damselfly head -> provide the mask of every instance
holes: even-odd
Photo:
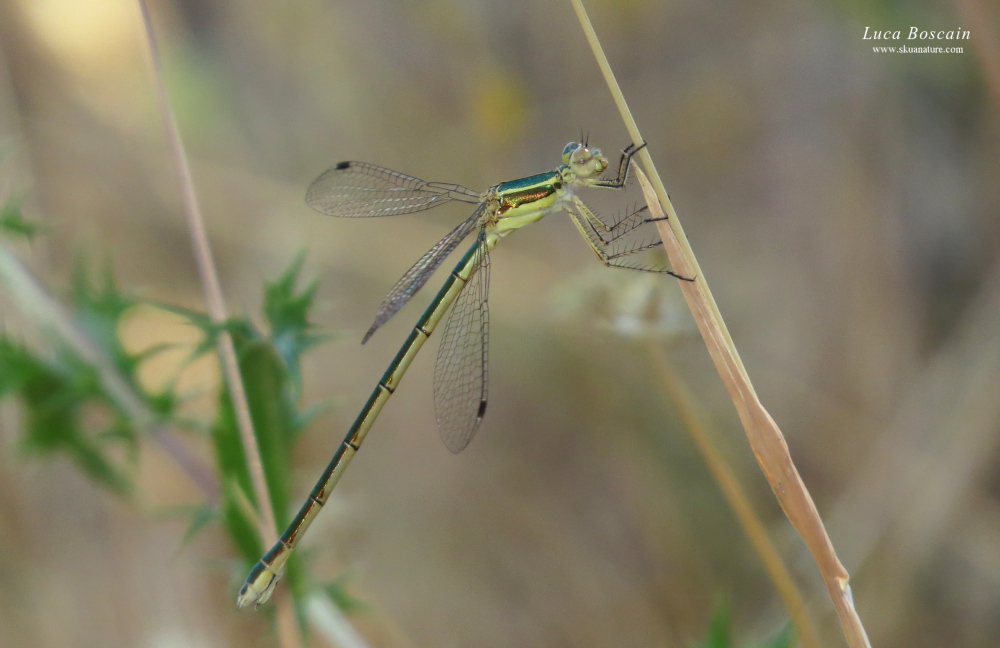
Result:
[[[563,150],[563,163],[570,168],[577,177],[582,179],[598,177],[608,168],[608,162],[599,149],[589,149],[585,143],[571,142]]]

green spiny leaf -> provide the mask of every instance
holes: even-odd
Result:
[[[238,318],[231,318],[222,323],[215,323],[206,313],[183,307],[156,301],[150,301],[146,303],[162,310],[182,316],[192,325],[202,331],[204,338],[190,354],[185,364],[190,364],[207,353],[211,352],[217,347],[219,334],[225,331],[232,333],[239,331],[250,337],[259,337],[258,333],[248,321]]]
[[[98,370],[72,349],[60,344],[51,358],[43,358],[22,344],[0,335],[0,395],[18,396],[24,404],[26,413],[21,444],[25,449],[38,454],[50,455],[60,453],[70,457],[93,478],[120,495],[131,491],[131,480],[122,465],[133,465],[138,462],[139,442],[137,430],[125,410],[106,389]],[[122,319],[137,301],[117,287],[110,266],[106,267],[99,282],[92,282],[83,259],[76,263],[71,293],[78,325],[105,357],[109,358],[123,379],[149,408],[164,419],[170,418],[179,404],[173,385],[157,394],[146,393],[137,377],[137,371],[142,362],[163,348],[155,348],[133,355],[122,344],[118,332]],[[111,422],[102,429],[88,428],[89,410],[96,408],[109,414]],[[110,449],[124,446],[127,461],[111,459]]]
[[[298,293],[295,288],[304,259],[304,254],[300,254],[289,267],[276,281],[265,284],[264,312],[269,324],[274,345],[281,357],[288,367],[293,386],[298,394],[301,387],[300,357],[308,348],[331,339],[332,335],[316,333],[316,325],[308,320],[318,283],[314,280]]]
[[[60,353],[55,361],[47,361],[37,356],[28,348],[4,335],[0,339],[0,395],[17,395],[24,403],[25,415],[21,445],[26,451],[46,455],[60,453],[67,454],[89,475],[104,486],[121,495],[127,495],[131,490],[131,480],[108,456],[100,435],[88,434],[84,428],[84,409],[96,405],[113,415],[113,437],[120,437],[120,431],[129,426],[126,418],[103,392],[95,370],[80,359],[67,352]]]
[[[130,371],[134,368],[134,363],[121,345],[118,335],[118,326],[125,312],[136,304],[136,300],[130,295],[118,289],[110,268],[105,268],[102,285],[92,285],[85,262],[82,258],[77,261],[73,274],[71,298],[77,310],[77,318],[81,326],[92,340],[121,368]]]

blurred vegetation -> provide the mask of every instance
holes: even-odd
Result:
[[[52,353],[41,353],[5,332],[0,334],[0,398],[11,397],[22,406],[22,448],[38,455],[64,454],[99,485],[126,499],[132,497],[140,444],[145,431],[103,382],[100,369],[55,335]],[[203,341],[192,350],[186,365],[215,350],[217,334],[226,329],[233,336],[272,502],[279,514],[278,523],[282,528],[290,521],[291,456],[296,440],[322,407],[299,408],[302,392],[301,355],[313,346],[332,338],[309,320],[317,281],[301,290],[295,288],[305,255],[301,255],[276,281],[266,283],[263,311],[270,329],[264,334],[247,318],[235,318],[219,327],[204,313],[160,302],[155,307],[181,315],[202,332]],[[86,262],[78,261],[68,301],[76,326],[112,364],[129,389],[155,414],[154,423],[195,432],[198,424],[180,415],[181,398],[172,381],[158,392],[149,391],[138,377],[142,364],[173,347],[167,342],[154,344],[137,354],[126,350],[119,334],[123,321],[141,300],[120,290],[108,266],[97,283],[91,279]],[[183,540],[186,545],[213,519],[222,522],[244,562],[235,571],[243,575],[261,556],[265,548],[258,534],[257,504],[229,393],[224,387],[218,395],[217,415],[210,430],[223,501],[195,508]],[[22,218],[19,202],[10,199],[3,208],[0,231],[30,239],[38,228]],[[287,565],[285,577],[301,607],[306,593],[301,556],[297,553]],[[343,580],[327,584],[325,591],[344,609],[361,609],[362,605],[345,592]],[[125,461],[114,458],[124,448]]]
[[[39,228],[38,224],[24,219],[22,215],[21,206],[21,200],[16,198],[9,198],[4,203],[0,211],[0,230],[10,234],[23,236],[30,239],[37,233]]]
[[[730,4],[594,1],[586,4],[761,397],[780,424],[849,572],[860,611],[878,648],[995,647],[1000,641],[1000,374],[998,114],[977,37],[997,33],[997,7],[980,1]],[[760,476],[703,346],[688,335],[674,288],[600,268],[565,219],[554,217],[508,239],[492,258],[490,412],[473,446],[455,459],[436,442],[429,384],[434,352],[423,352],[309,535],[290,588],[299,596],[326,588],[372,646],[692,646],[724,636],[734,646],[758,645],[779,634],[787,615],[751,548],[653,381],[642,336],[657,337],[723,432],[722,447],[804,590],[826,646],[842,645],[828,598]],[[203,300],[149,78],[136,6],[115,0],[0,0],[0,221],[4,244],[64,306],[148,414],[149,432],[74,346],[46,332],[2,285],[0,363],[0,646],[272,645],[269,614],[236,613],[232,595],[260,547],[251,525],[253,504],[211,344],[215,331],[200,314]],[[161,0],[152,3],[167,65],[169,91],[187,144],[230,312],[255,314],[230,320],[269,457],[268,484],[286,520],[323,466],[427,295],[362,348],[357,342],[389,285],[464,214],[447,209],[400,219],[346,222],[322,218],[301,204],[307,183],[338,160],[355,159],[477,189],[555,167],[562,147],[583,129],[608,153],[628,139],[567,3],[391,2],[367,3]],[[971,28],[964,55],[875,56],[863,30]],[[594,197],[593,208],[607,215],[640,198]],[[312,320],[343,333],[343,343],[322,346]],[[81,253],[113,263],[116,279],[77,261]],[[720,592],[733,602],[723,618],[712,602]],[[649,290],[658,300],[636,307],[629,297]],[[164,510],[186,510],[185,520],[162,520]],[[299,288],[299,275],[323,279]]]
[[[21,340],[4,331],[0,336],[0,398],[13,395],[22,403],[24,420],[20,445],[24,450],[41,455],[66,453],[95,481],[122,496],[129,496],[133,486],[130,473],[134,471],[138,448],[138,433],[128,415],[102,383],[99,370],[68,345],[57,340],[49,357],[40,356]],[[117,332],[120,319],[136,302],[116,287],[110,270],[106,271],[101,285],[93,285],[85,266],[81,263],[74,274],[70,296],[78,325],[113,363],[130,387],[137,388],[136,371],[143,360],[160,350],[155,347],[142,354],[131,354],[121,345]],[[0,231],[31,238],[38,227],[22,218],[18,201],[8,200],[2,211]],[[161,417],[170,417],[175,404],[175,395],[168,390],[156,395],[138,390],[147,405]],[[116,461],[113,457],[115,447],[124,450],[128,462]],[[103,415],[95,424],[92,409],[99,409]]]
[[[733,643],[730,610],[729,604],[725,602],[717,602],[709,623],[709,627],[705,637],[697,648],[736,648],[739,644]],[[790,628],[786,628],[769,641],[747,645],[746,648],[792,648],[795,644],[794,637]]]

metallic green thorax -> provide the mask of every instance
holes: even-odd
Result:
[[[502,183],[496,186],[496,191],[500,194],[505,194],[542,187],[551,187],[552,184],[560,181],[559,171],[548,172]]]

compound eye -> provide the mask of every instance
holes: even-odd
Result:
[[[562,155],[564,164],[569,164],[571,155],[578,149],[580,148],[581,144],[574,142],[569,142],[565,147]]]

